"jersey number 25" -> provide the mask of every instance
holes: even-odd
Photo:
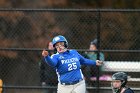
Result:
[[[78,68],[77,67],[76,62],[68,64],[68,71],[74,70]]]

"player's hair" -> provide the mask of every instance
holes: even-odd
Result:
[[[97,39],[95,39],[89,43],[92,45],[95,45],[97,48]]]

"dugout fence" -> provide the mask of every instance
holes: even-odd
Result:
[[[44,89],[48,89],[53,88],[55,91],[57,87],[52,80],[51,86],[45,86],[45,87],[41,85],[40,76],[40,65],[42,61],[41,51],[47,47],[48,42],[50,42],[54,36],[60,34],[65,36],[68,40],[69,44],[69,48],[73,49],[77,49],[82,55],[86,52],[92,52],[88,49],[91,41],[96,38],[98,41],[97,45],[98,49],[97,53],[103,52],[105,56],[105,61],[120,62],[133,62],[135,65],[135,62],[140,62],[140,49],[139,51],[140,45],[140,39],[139,37],[140,33],[139,29],[140,21],[139,14],[140,16],[140,9],[0,9],[0,53],[0,77],[3,81],[3,85],[4,93],[12,93],[10,92],[17,93],[29,93],[31,92],[40,93],[44,92]],[[99,80],[101,74],[112,75],[115,71],[103,71],[101,72],[97,71],[98,73],[96,76],[98,80],[92,80],[87,84],[87,88],[89,91],[91,93],[94,91],[97,93],[103,93],[103,91],[111,91],[110,84],[110,80],[102,80],[104,81]],[[139,86],[140,88],[139,81],[139,72],[137,71],[131,72],[136,67],[132,67],[130,70],[126,71],[131,77],[134,81],[130,81],[129,85],[133,87],[137,93],[140,91]],[[124,65],[125,68],[129,67],[129,65]],[[89,72],[84,71],[85,74],[89,74]],[[98,54],[98,60],[100,57]],[[51,73],[51,69],[49,72]]]

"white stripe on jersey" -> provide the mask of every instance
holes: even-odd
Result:
[[[80,72],[81,74],[83,80],[84,78],[84,76],[80,68]]]

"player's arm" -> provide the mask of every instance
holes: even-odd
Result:
[[[80,63],[84,65],[96,65],[96,62],[92,60],[85,58],[81,55],[80,54],[78,55],[80,58]]]
[[[81,64],[88,65],[95,65],[99,66],[103,64],[103,62],[98,60],[95,61],[85,58],[77,52],[80,59]]]
[[[44,56],[45,62],[54,67],[57,65],[57,59],[56,58],[52,56],[53,57],[50,57],[48,51],[44,50],[42,52],[42,56]]]

